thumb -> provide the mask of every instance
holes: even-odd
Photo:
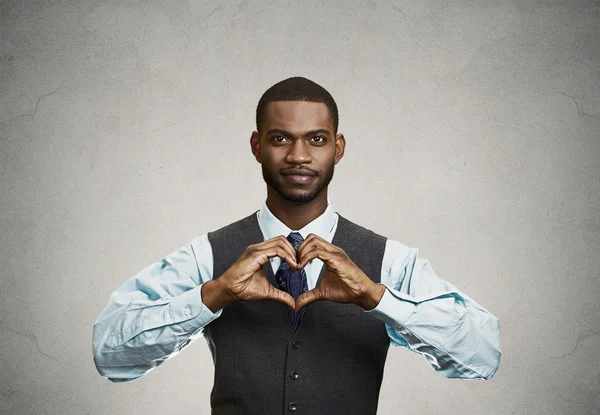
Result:
[[[276,288],[271,285],[271,287],[268,292],[266,298],[273,300],[278,301],[288,306],[293,309],[295,308],[295,303],[294,299],[290,294],[286,292]]]
[[[322,293],[319,287],[317,287],[304,293],[299,296],[296,301],[295,310],[297,312],[305,306],[310,303],[323,299]]]

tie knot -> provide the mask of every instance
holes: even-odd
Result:
[[[298,232],[291,232],[287,237],[288,240],[296,250],[297,250],[304,240],[303,236]]]

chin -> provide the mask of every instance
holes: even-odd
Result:
[[[304,202],[308,202],[313,200],[317,197],[319,193],[316,193],[313,189],[304,191],[298,192],[292,192],[279,193],[282,198],[287,201],[300,203]]]

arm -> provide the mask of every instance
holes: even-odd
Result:
[[[202,287],[207,281],[212,281],[213,263],[212,251],[207,236],[203,235],[134,275],[112,293],[108,303],[94,324],[93,333],[93,345],[94,361],[97,369],[102,376],[114,382],[130,381],[144,375],[185,348],[201,335],[204,327],[220,315],[221,309],[214,313],[202,302]]]
[[[388,239],[383,263],[381,282],[387,288],[378,305],[372,310],[367,311],[385,323],[392,345],[403,346],[422,355],[437,372],[446,378],[490,379],[495,373],[499,365],[501,353],[499,342],[499,320],[483,307],[449,283],[436,276],[430,263],[426,258],[419,257],[417,248],[411,249],[398,242]]]
[[[293,308],[295,300],[287,293],[272,287],[263,271],[263,265],[276,255],[286,260],[290,266],[296,266],[294,249],[284,236],[280,236],[248,247],[241,256],[223,275],[213,280],[213,254],[207,235],[203,235],[158,262],[151,265],[129,279],[110,296],[109,303],[94,324],[93,339],[94,360],[97,369],[102,376],[114,382],[133,380],[146,374],[182,350],[202,335],[203,328],[221,314],[222,308],[235,301],[242,300],[277,300]]]

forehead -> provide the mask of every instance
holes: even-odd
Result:
[[[265,115],[263,120],[265,129],[278,128],[293,132],[299,132],[322,128],[333,132],[333,121],[330,117],[328,108],[324,103],[303,101],[277,101],[266,104]]]

